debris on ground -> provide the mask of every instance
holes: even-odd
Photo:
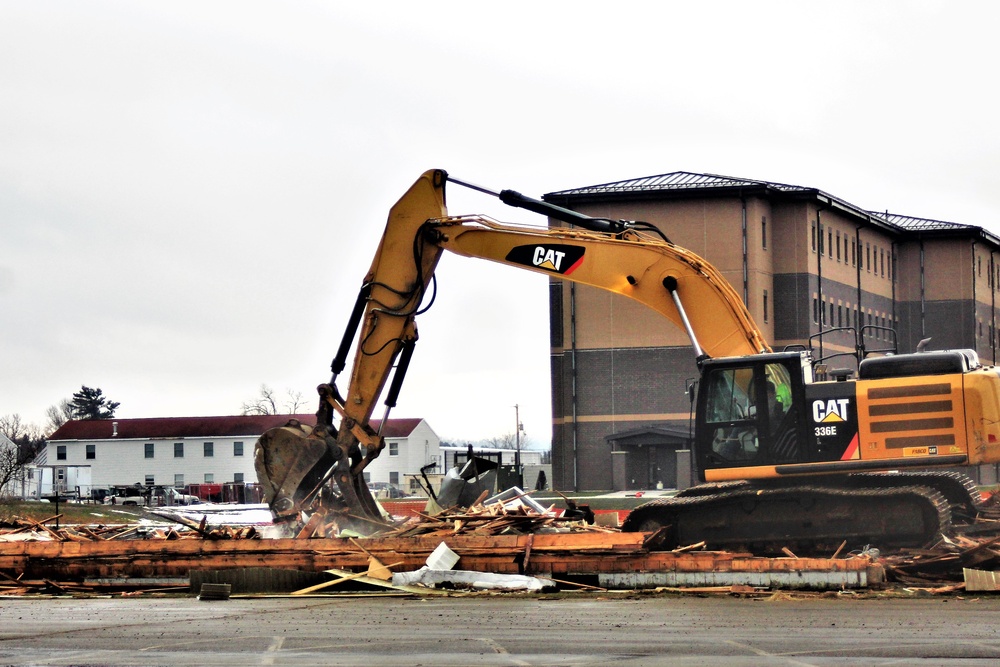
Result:
[[[539,592],[545,590],[557,590],[557,584],[554,580],[524,575],[500,574],[462,570],[443,570],[424,567],[414,571],[393,574],[392,585],[419,585],[431,588],[464,588],[474,590],[487,590]]]
[[[907,549],[881,558],[889,580],[911,586],[930,586],[947,588],[952,583],[957,591],[963,586],[965,568],[992,571],[1000,569],[1000,536],[975,538],[964,535],[943,536],[935,545],[924,549]]]
[[[242,539],[260,539],[260,532],[253,526],[237,527],[225,525],[208,526],[204,517],[197,521],[181,515],[171,515],[169,519],[171,523],[160,525],[149,523],[105,525],[101,524],[81,525],[70,525],[56,528],[45,524],[59,520],[62,515],[57,515],[39,521],[14,516],[0,527],[0,542],[52,541],[69,542],[87,542],[117,540]]]
[[[521,590],[539,590],[551,585],[576,590],[647,590],[758,596],[777,589],[872,590],[887,584],[907,594],[927,595],[1000,590],[1000,522],[988,516],[943,536],[931,546],[880,553],[878,544],[848,552],[844,544],[827,558],[800,557],[788,547],[780,558],[764,558],[745,553],[708,551],[705,542],[666,551],[659,548],[658,533],[628,533],[588,521],[589,508],[572,506],[569,512],[540,504],[516,486],[492,497],[484,490],[466,506],[392,519],[379,534],[363,536],[339,530],[336,515],[317,513],[286,539],[271,539],[260,526],[220,524],[203,515],[180,512],[155,512],[157,519],[122,525],[58,525],[62,514],[39,521],[15,517],[0,524],[0,595],[128,595],[187,592],[189,572],[271,567],[334,576],[329,582],[301,582],[297,594],[324,593],[358,583],[396,590],[394,594],[441,594],[441,590],[505,589],[505,581],[530,582]]]

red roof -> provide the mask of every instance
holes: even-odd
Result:
[[[47,441],[76,440],[107,440],[115,437],[123,439],[161,439],[195,437],[216,437],[239,436],[256,437],[269,429],[282,426],[292,418],[308,425],[315,424],[315,414],[263,415],[121,419],[89,420],[75,420],[67,422],[49,437]],[[386,437],[407,437],[422,420],[418,419],[389,419],[382,435]],[[381,420],[372,420],[371,425],[377,432]]]

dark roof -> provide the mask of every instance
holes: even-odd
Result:
[[[49,437],[48,441],[77,440],[106,440],[115,437],[123,439],[160,439],[194,437],[224,437],[239,436],[256,437],[271,428],[282,426],[291,419],[296,419],[305,424],[315,425],[315,414],[281,415],[264,415],[192,417],[88,420],[75,420],[67,422]],[[389,419],[382,434],[385,437],[404,437],[412,433],[421,420],[417,418]],[[380,425],[380,420],[372,420],[371,425],[377,431]]]
[[[711,174],[678,171],[669,173],[589,186],[554,192],[543,195],[543,200],[566,206],[577,204],[627,199],[637,199],[742,196],[756,195],[773,199],[814,200],[825,206],[841,211],[874,226],[883,228],[887,231],[899,233],[902,229],[887,222],[882,214],[873,213],[816,188],[775,182]]]
[[[879,215],[890,224],[911,233],[919,235],[930,235],[938,237],[958,237],[963,238],[976,237],[984,240],[995,246],[1000,246],[1000,237],[989,231],[979,226],[939,220],[896,214],[871,212],[875,215]]]
[[[879,215],[891,223],[902,228],[915,231],[966,229],[977,229],[974,226],[937,220],[908,216],[899,214],[881,213],[872,212],[873,215]]]
[[[547,194],[545,198],[591,194],[654,192],[662,192],[668,190],[685,190],[727,188],[765,188],[789,192],[816,192],[814,188],[757,180],[719,175],[678,171],[669,173],[571,189]]]

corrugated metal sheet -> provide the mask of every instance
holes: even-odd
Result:
[[[967,568],[963,568],[963,574],[965,582],[965,590],[970,592],[977,591],[1000,591],[1000,572],[979,570]]]
[[[799,589],[822,590],[857,589],[867,588],[869,584],[867,570],[848,571],[839,570],[819,571],[772,571],[752,572],[730,571],[621,573],[598,573],[599,585],[606,588],[619,589],[644,589],[660,587],[707,587],[740,585],[776,589]]]

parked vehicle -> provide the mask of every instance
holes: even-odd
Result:
[[[171,487],[167,487],[164,494],[167,500],[167,504],[178,505],[190,505],[201,504],[203,501],[197,496],[182,493],[175,488]]]
[[[104,503],[111,505],[136,506],[149,506],[150,502],[151,494],[147,494],[145,488],[137,486],[132,486],[128,487],[112,487],[109,491],[108,495],[104,498]]]

